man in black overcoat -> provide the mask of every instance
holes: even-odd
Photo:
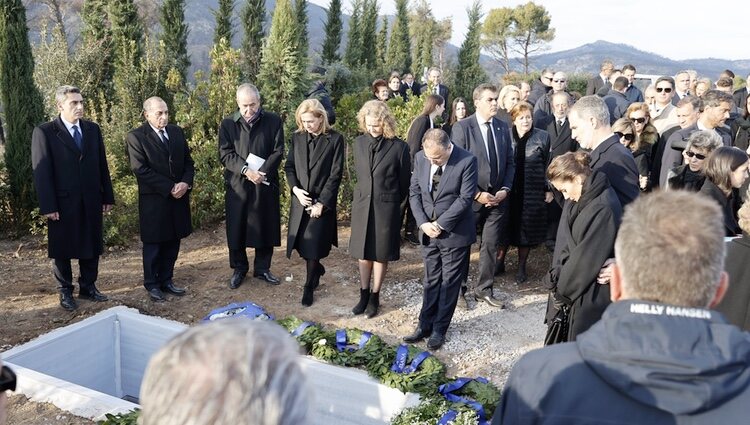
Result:
[[[510,129],[506,124],[496,118],[498,90],[493,84],[482,84],[475,88],[473,96],[476,113],[456,123],[452,130],[453,142],[458,146],[472,153],[477,159],[477,178],[478,182],[474,195],[473,209],[478,227],[482,233],[480,249],[479,274],[477,281],[469,285],[473,297],[494,307],[503,307],[502,303],[493,297],[492,292],[497,250],[501,241],[501,234],[508,217],[508,195],[512,186],[515,173],[515,168]]]
[[[471,244],[476,240],[476,228],[472,206],[474,194],[477,186],[477,160],[471,153],[452,144],[447,134],[442,129],[432,129],[425,134],[423,148],[415,157],[415,164],[411,179],[409,200],[415,219],[420,230],[420,239],[425,265],[423,298],[418,327],[414,333],[404,338],[406,343],[414,343],[428,336],[427,348],[435,350],[442,346],[456,306],[462,283],[466,278],[465,263],[469,256]]]
[[[82,119],[84,111],[82,95],[77,87],[61,86],[56,91],[55,98],[60,115],[53,121],[42,124],[33,130],[31,152],[34,182],[39,202],[40,214],[47,218],[48,230],[48,256],[54,260],[54,275],[60,295],[60,304],[65,310],[72,311],[78,306],[72,295],[73,291],[71,259],[79,259],[79,298],[100,302],[109,300],[96,287],[99,257],[103,251],[103,213],[109,212],[114,204],[114,196],[101,131],[96,123]]]
[[[189,192],[192,187],[195,171],[189,148],[182,129],[178,126],[169,124],[169,112],[166,104],[160,97],[151,97],[144,102],[143,107],[146,123],[128,133],[126,140],[131,169],[136,176],[139,193],[139,219],[141,239],[143,243],[143,255],[144,285],[151,299],[156,302],[162,302],[166,300],[164,292],[179,296],[185,295],[185,289],[175,286],[172,280],[175,262],[178,256],[181,240],[192,232],[190,209]]]
[[[239,287],[249,269],[246,247],[255,248],[254,276],[275,285],[281,282],[272,274],[270,268],[274,246],[280,246],[280,207],[278,170],[283,157],[284,142],[283,123],[277,114],[262,110],[259,90],[252,84],[246,83],[237,87],[236,98],[239,110],[222,121],[219,131],[219,155],[224,168],[225,188],[226,226],[230,265],[234,272],[229,284],[232,289]],[[249,154],[254,154],[251,162],[247,162]]]

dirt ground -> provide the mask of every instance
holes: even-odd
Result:
[[[167,303],[152,303],[143,288],[140,244],[135,238],[129,246],[110,248],[101,259],[98,288],[110,298],[110,302],[96,303],[80,300],[76,312],[66,312],[60,307],[45,246],[40,238],[27,237],[21,240],[0,240],[0,351],[22,344],[54,329],[79,321],[100,311],[118,305],[132,307],[145,314],[158,316],[190,324],[196,323],[211,310],[233,302],[254,301],[278,318],[293,315],[334,327],[357,327],[375,332],[391,344],[399,343],[400,338],[413,330],[421,298],[418,283],[422,273],[422,261],[419,249],[408,244],[403,244],[400,261],[391,263],[385,285],[381,302],[381,313],[374,319],[353,316],[350,311],[358,299],[358,277],[356,261],[347,254],[349,228],[343,225],[339,230],[339,245],[323,263],[328,269],[315,296],[314,306],[303,308],[300,303],[304,279],[304,262],[294,253],[291,260],[285,257],[285,246],[276,248],[271,271],[283,280],[279,287],[248,277],[240,288],[231,291],[227,285],[231,272],[229,267],[224,225],[220,224],[212,228],[198,231],[183,241],[175,272],[175,283],[189,290],[185,297],[170,297]],[[495,287],[505,299],[520,300],[534,294],[537,305],[544,292],[539,283],[551,257],[544,248],[533,249],[529,262],[529,282],[519,287],[512,282],[516,268],[515,251],[509,254],[506,274],[496,279]],[[9,424],[92,424],[87,420],[73,416],[48,404],[31,402],[21,395],[12,395],[9,405]],[[439,351],[435,354],[449,366],[448,376],[464,375],[494,367],[489,365],[461,365],[462,344],[455,340],[453,348]],[[529,318],[505,313],[509,328]],[[472,276],[476,275],[478,254],[476,244],[472,253]],[[504,378],[505,370],[494,376],[493,382]]]

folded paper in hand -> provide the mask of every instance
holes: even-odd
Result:
[[[246,164],[248,168],[254,171],[258,171],[261,168],[265,161],[265,159],[256,155],[252,154],[254,153],[249,153],[246,160]]]

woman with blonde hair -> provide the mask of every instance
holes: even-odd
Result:
[[[317,99],[306,99],[298,107],[294,115],[298,127],[291,139],[286,163],[284,168],[286,179],[292,193],[290,204],[287,245],[287,258],[295,249],[306,262],[306,278],[301,304],[309,307],[313,302],[313,292],[319,284],[320,278],[326,272],[320,260],[328,256],[332,245],[338,246],[336,205],[343,170],[345,143],[342,135],[329,127],[326,110]]]
[[[513,107],[520,102],[520,89],[514,85],[504,85],[500,91],[498,97],[498,107],[496,117],[497,118],[505,122],[511,128],[513,124],[510,112]]]
[[[355,315],[365,313],[368,319],[377,315],[379,307],[379,292],[385,277],[389,261],[399,260],[400,254],[401,203],[407,198],[411,174],[411,164],[408,145],[396,137],[396,123],[393,115],[385,103],[378,101],[367,101],[359,111],[357,117],[360,130],[364,133],[355,139],[353,146],[353,153],[357,181],[352,202],[350,252],[353,257],[358,259],[360,279],[360,299],[352,311]]]
[[[646,190],[648,186],[650,167],[651,145],[642,142],[637,136],[635,123],[629,119],[625,118],[621,118],[613,123],[612,130],[620,139],[620,143],[627,147],[632,152],[639,174],[639,186],[641,191]]]
[[[711,197],[721,206],[723,211],[726,236],[736,236],[742,232],[737,222],[736,213],[740,206],[741,202],[738,189],[744,184],[748,176],[748,168],[750,164],[747,153],[736,147],[721,146],[712,152],[707,159],[703,169],[706,178],[699,192]]]

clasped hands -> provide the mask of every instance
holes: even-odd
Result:
[[[436,222],[424,222],[420,227],[424,234],[431,238],[437,238],[441,234],[442,230]]]
[[[311,218],[319,218],[322,214],[324,205],[320,202],[313,203],[313,199],[309,196],[309,192],[296,186],[291,190],[297,198],[301,205],[305,206],[305,209],[309,214]]]
[[[252,169],[247,169],[244,174],[248,180],[257,185],[260,184],[264,183],[266,181],[265,172],[250,170]]]
[[[480,203],[487,207],[493,207],[498,205],[505,200],[508,194],[506,190],[501,189],[494,194],[487,192],[480,192],[479,196],[475,199]]]
[[[188,184],[183,182],[179,182],[174,185],[170,193],[171,196],[176,199],[180,199],[182,197],[186,194],[189,188]]]

